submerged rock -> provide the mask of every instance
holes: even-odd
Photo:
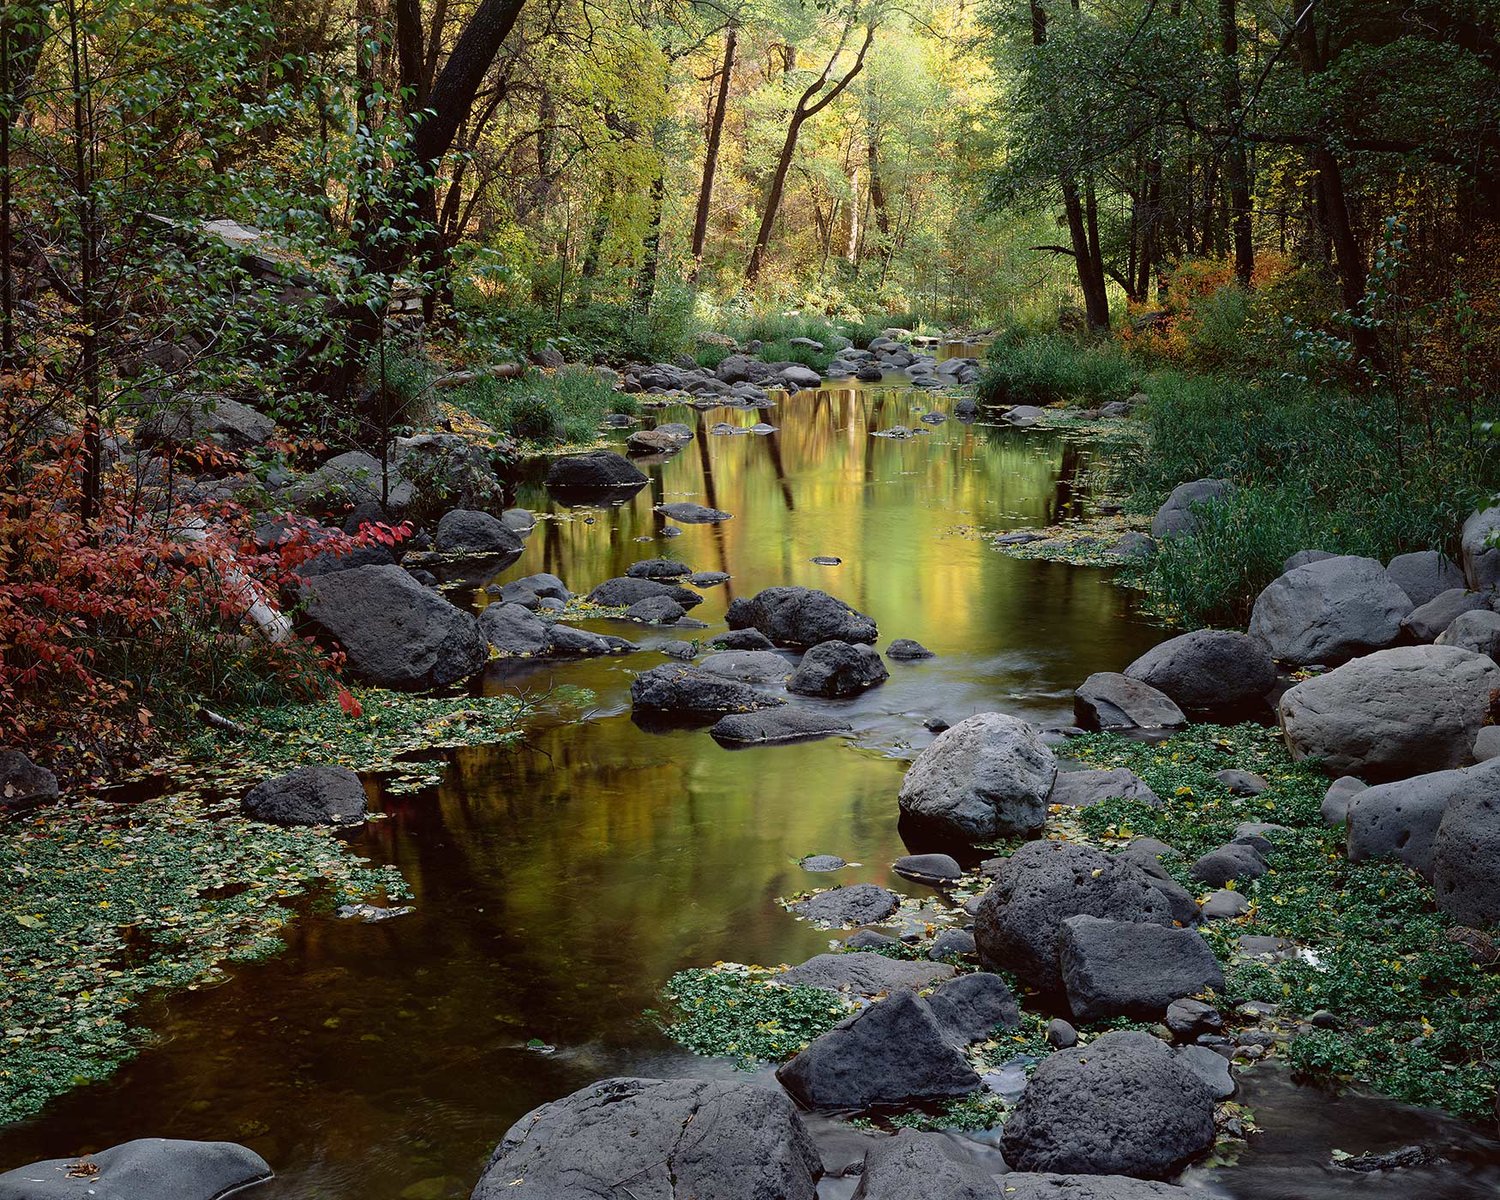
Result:
[[[732,514],[716,509],[694,503],[681,502],[658,505],[655,510],[657,513],[684,524],[711,524],[720,523],[733,519]]]
[[[785,707],[767,711],[728,715],[722,718],[710,730],[710,735],[723,746],[736,747],[793,742],[853,732],[853,727],[848,722],[824,713],[807,709]]]
[[[545,479],[545,486],[555,493],[635,493],[648,482],[647,476],[622,456],[611,451],[601,449],[560,458],[551,463]]]
[[[758,691],[744,684],[718,676],[686,664],[671,663],[655,667],[636,676],[630,688],[634,709],[664,714],[697,717],[744,712],[783,705],[785,700]]]
[[[902,661],[910,661],[934,657],[934,653],[919,642],[911,639],[895,639],[886,650],[886,657],[891,660]]]
[[[951,1138],[943,1134],[905,1129],[875,1145],[866,1153],[860,1181],[853,1200],[999,1200],[1000,1193],[994,1178],[980,1166],[963,1157]]]
[[[271,1168],[257,1153],[234,1143],[143,1138],[90,1154],[39,1162],[0,1174],[0,1200],[173,1200],[215,1200],[245,1191],[272,1178]]]
[[[899,990],[920,991],[954,977],[955,971],[952,966],[928,961],[898,959],[871,951],[822,953],[776,976],[775,982],[789,986],[798,985],[863,996],[872,997]]]

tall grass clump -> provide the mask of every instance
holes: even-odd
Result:
[[[634,414],[639,409],[633,397],[615,390],[607,379],[590,369],[566,369],[552,373],[533,371],[514,381],[482,380],[455,392],[452,398],[457,405],[506,434],[523,441],[542,444],[574,444],[595,441],[600,423],[608,413]]]
[[[1014,337],[998,341],[991,346],[985,366],[976,383],[976,393],[981,403],[1043,406],[1060,402],[1074,402],[1091,406],[1125,399],[1137,390],[1145,374],[1113,343],[1085,344],[1061,335],[1039,337]]]

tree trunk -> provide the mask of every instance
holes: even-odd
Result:
[[[691,249],[693,261],[692,273],[695,279],[704,251],[718,157],[737,45],[737,25],[731,21],[726,31],[725,50],[721,69],[716,102],[711,116],[706,145],[705,159],[694,221]]]
[[[1253,277],[1254,259],[1250,182],[1247,154],[1240,127],[1243,119],[1238,57],[1239,51],[1236,0],[1219,0],[1220,45],[1223,62],[1226,123],[1230,131],[1225,170],[1236,276],[1242,286],[1249,286]]]
[[[644,256],[641,269],[636,281],[635,300],[642,310],[649,312],[653,298],[659,270],[660,242],[665,186],[664,174],[659,170],[652,182],[649,201],[649,220],[647,232],[643,239]]]

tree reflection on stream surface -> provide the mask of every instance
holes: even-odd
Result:
[[[878,620],[882,638],[915,637],[937,653],[930,661],[890,664],[891,680],[854,701],[830,702],[856,727],[854,737],[731,753],[700,731],[647,732],[628,716],[632,674],[666,660],[653,646],[695,634],[595,623],[647,647],[621,659],[492,666],[482,686],[493,692],[577,684],[597,696],[586,721],[544,717],[519,748],[460,750],[440,789],[378,802],[387,815],[352,839],[356,851],[400,867],[416,893],[412,915],[372,925],[305,914],[291,926],[284,955],[236,970],[221,988],[165,998],[142,1014],[158,1040],[112,1079],[62,1098],[36,1119],[0,1133],[0,1163],[10,1165],[149,1135],[238,1140],[261,1152],[279,1172],[266,1200],[430,1200],[467,1196],[492,1146],[526,1110],[606,1075],[733,1074],[726,1064],[687,1057],[642,1017],[673,970],[720,961],[791,963],[828,947],[829,936],[791,918],[776,897],[831,881],[798,868],[802,855],[824,851],[860,864],[837,877],[928,895],[889,872],[902,847],[895,800],[905,762],[931,739],[922,722],[997,709],[1049,725],[1071,721],[1071,688],[1093,670],[1118,670],[1163,636],[1099,570],[1005,558],[976,534],[1055,522],[1086,509],[1089,448],[1053,433],[919,420],[933,400],[919,392],[882,386],[832,388],[784,399],[769,411],[668,409],[660,418],[694,423],[700,435],[676,457],[649,467],[650,486],[618,508],[560,509],[532,482],[519,501],[544,515],[522,558],[502,579],[548,570],[583,592],[639,559],[661,555],[732,576],[691,613],[719,631],[728,600],[780,583],[823,587]],[[1381,1101],[1325,1102],[1263,1071],[1248,1099],[1266,1133],[1232,1170],[1194,1172],[1194,1185],[1245,1198],[1500,1196],[1495,1144],[1473,1129]],[[1329,1169],[1329,1150],[1379,1151],[1425,1137],[1449,1144],[1453,1165],[1374,1178]],[[669,536],[653,505],[685,499],[724,509],[735,519]],[[765,419],[775,434],[709,435],[718,421],[747,427]],[[925,431],[905,441],[870,436],[898,424]],[[848,1195],[845,1181],[828,1184],[827,1196]]]

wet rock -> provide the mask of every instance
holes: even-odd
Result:
[[[799,694],[835,698],[854,696],[888,679],[888,672],[881,657],[871,646],[835,640],[816,645],[807,651],[787,684],[789,690]]]
[[[1487,609],[1477,609],[1459,614],[1435,640],[1438,645],[1453,646],[1488,656],[1500,662],[1500,613]]]
[[[1294,760],[1315,759],[1329,775],[1358,774],[1367,778],[1397,778],[1466,765],[1470,760],[1474,739],[1489,714],[1491,692],[1500,687],[1500,667],[1490,658],[1451,646],[1416,646],[1378,652],[1296,685],[1283,696],[1279,708],[1288,746]]]
[[[978,1165],[960,1156],[952,1140],[944,1134],[923,1132],[908,1129],[880,1142],[866,1153],[861,1179],[853,1200],[982,1200],[999,1200],[999,1190],[993,1177]]]
[[[549,654],[551,647],[551,633],[549,625],[523,604],[490,603],[479,614],[479,628],[489,643],[502,657],[537,657]]]
[[[927,957],[935,962],[950,958],[971,958],[977,954],[977,947],[973,934],[967,930],[950,929],[940,932],[927,951]]]
[[[906,661],[922,659],[934,657],[933,652],[918,642],[910,639],[895,639],[886,650],[886,657],[891,660]]]
[[[1189,1045],[1177,1049],[1178,1061],[1194,1072],[1217,1102],[1231,1098],[1237,1089],[1232,1073],[1229,1060],[1207,1046]]]
[[[325,766],[304,766],[258,784],[243,797],[241,809],[250,819],[282,826],[319,825],[357,825],[365,822],[366,796],[358,776],[348,768]]]
[[[1086,1046],[1058,1052],[1041,1062],[1016,1109],[1004,1126],[1003,1144],[1006,1161],[1020,1170],[1168,1178],[1211,1148],[1215,1137],[1213,1096],[1194,1071],[1178,1060],[1172,1050],[1151,1035],[1135,1031],[1115,1031],[1103,1035]]]
[[[840,857],[832,855],[811,855],[805,857],[799,862],[799,866],[808,871],[818,873],[834,872],[843,869],[849,865],[845,860]]]
[[[793,1104],[783,1093],[749,1085],[696,1080],[606,1079],[530,1112],[513,1125],[493,1154],[470,1200],[577,1200],[581,1197],[618,1195],[623,1180],[636,1200],[668,1200],[683,1196],[713,1197],[717,1200],[814,1199],[822,1161]]]
[[[661,581],[675,581],[692,574],[692,568],[686,564],[675,560],[660,558],[653,558],[633,563],[626,568],[625,576],[629,578],[647,579]]]
[[[818,372],[808,367],[793,364],[783,368],[774,377],[773,382],[791,392],[806,389],[818,389],[822,384],[822,378]]]
[[[590,603],[605,607],[628,608],[639,601],[660,596],[669,598],[685,609],[690,609],[702,603],[702,596],[688,588],[651,579],[627,577],[612,578],[601,583],[588,594],[587,599]]]
[[[1263,590],[1255,602],[1248,633],[1263,643],[1276,660],[1293,665],[1320,663],[1334,665],[1393,644],[1402,634],[1402,622],[1412,611],[1411,601],[1375,559],[1343,556],[1306,564],[1279,577]]]
[[[1118,673],[1098,672],[1088,677],[1076,690],[1074,704],[1075,716],[1082,727],[1093,730],[1176,729],[1188,724],[1185,715],[1168,697],[1153,687]]]
[[[647,476],[621,455],[607,450],[596,450],[560,458],[552,463],[545,478],[545,486],[561,499],[572,495],[605,494],[628,495],[640,490],[648,481]]]
[[[1232,768],[1217,772],[1214,779],[1235,795],[1245,797],[1257,796],[1267,790],[1270,785],[1264,777],[1251,772]]]
[[[898,959],[871,951],[821,953],[783,972],[775,981],[786,986],[806,986],[853,995],[873,997],[900,990],[921,991],[954,977],[954,967],[940,963]]]
[[[982,1083],[963,1053],[955,1047],[927,1003],[908,991],[897,991],[887,999],[871,1005],[823,1034],[777,1070],[777,1078],[800,1104],[815,1111],[862,1111],[870,1108],[958,1098],[980,1089]]]
[[[732,630],[756,628],[775,644],[795,648],[809,648],[831,640],[873,645],[879,635],[875,622],[822,590],[790,586],[767,588],[748,599],[736,599],[726,612],[726,621]]]
[[[625,619],[643,623],[666,625],[676,625],[686,616],[686,611],[680,603],[669,595],[656,595],[644,598],[627,607],[624,613]]]
[[[1059,770],[1047,803],[1072,807],[1087,807],[1107,799],[1121,798],[1141,801],[1155,807],[1161,807],[1161,801],[1141,779],[1125,767],[1108,770]]]
[[[1129,531],[1122,535],[1110,548],[1111,555],[1122,560],[1142,560],[1150,557],[1155,551],[1155,542],[1150,536],[1136,531]]]
[[[1004,414],[1003,418],[1007,423],[1019,427],[1029,427],[1035,425],[1045,414],[1045,410],[1039,407],[1030,405],[1017,405],[1012,407]]]
[[[1200,906],[1200,917],[1205,921],[1236,919],[1249,911],[1249,902],[1243,894],[1237,891],[1226,889],[1218,889]]]
[[[1485,593],[1469,592],[1461,587],[1442,593],[1414,610],[1403,620],[1402,629],[1409,638],[1417,642],[1431,643],[1442,635],[1458,617],[1467,613],[1490,611],[1491,596]]]
[[[614,654],[630,653],[640,649],[637,644],[615,636],[597,634],[555,622],[549,629],[549,652],[555,657],[593,657]]]
[[[1196,532],[1199,511],[1205,506],[1221,502],[1235,491],[1234,485],[1230,481],[1222,479],[1205,479],[1184,483],[1175,488],[1153,518],[1151,533],[1155,539],[1190,535]]]
[[[633,431],[625,441],[629,454],[642,455],[675,454],[686,444],[684,440],[659,429]]]
[[[955,418],[965,421],[973,421],[979,414],[979,406],[975,400],[965,397],[954,402],[953,411]]]
[[[1166,926],[1172,922],[1168,901],[1152,886],[1149,876],[1133,862],[1083,845],[1053,841],[1033,841],[1023,846],[999,865],[995,884],[984,896],[975,919],[975,932],[981,960],[988,968],[1011,970],[1026,985],[1044,991],[1059,991],[1064,983],[1057,963],[1062,922],[1080,914],[1119,921],[1140,921]]]
[[[973,716],[937,736],[906,772],[899,798],[901,812],[946,835],[975,843],[1039,830],[1045,822],[1046,800],[1056,773],[1056,759],[1029,724],[1004,714],[989,713]]]
[[[990,1038],[997,1029],[1015,1029],[1021,1024],[1019,1007],[1007,984],[1000,976],[986,972],[970,972],[942,984],[927,1000],[932,1012],[952,1045],[960,1048]]]
[[[787,743],[853,732],[852,726],[847,722],[825,713],[797,708],[786,707],[767,711],[736,714],[723,717],[708,732],[721,745],[732,747]]]
[[[842,559],[836,556],[821,555],[812,557],[809,561],[816,565],[829,566],[837,566],[842,564]]]
[[[1263,644],[1243,633],[1220,630],[1198,630],[1169,639],[1126,666],[1124,674],[1160,691],[1183,709],[1206,711],[1238,706],[1262,699],[1276,682],[1275,665]]]
[[[1349,808],[1357,794],[1366,789],[1367,785],[1355,776],[1343,776],[1333,782],[1328,789],[1321,805],[1321,814],[1324,824],[1328,826],[1337,826],[1346,823]]]
[[[757,629],[747,628],[745,629],[733,629],[709,639],[708,646],[728,650],[770,650],[774,648],[774,643]]]
[[[311,579],[303,585],[307,618],[322,634],[340,645],[354,674],[379,686],[407,690],[421,690],[445,686],[466,678],[481,669],[488,658],[488,644],[474,616],[453,606],[396,566],[366,566]]]
[[[742,683],[720,677],[687,664],[671,663],[656,667],[637,675],[631,685],[632,704],[636,710],[673,716],[704,717],[727,713],[743,713],[784,704],[784,700],[758,691]]]
[[[1191,877],[1217,889],[1232,881],[1251,881],[1265,875],[1268,869],[1266,861],[1254,847],[1242,844],[1230,843],[1210,851],[1196,860],[1188,870]]]
[[[91,1154],[43,1161],[0,1174],[0,1200],[214,1200],[244,1191],[272,1178],[271,1167],[255,1152],[233,1143],[141,1138]]]
[[[887,949],[901,945],[900,940],[873,930],[865,929],[856,932],[844,940],[843,945],[847,950],[878,950]]]
[[[486,512],[454,508],[438,521],[433,545],[439,553],[478,556],[497,561],[501,570],[515,562],[524,550],[524,541],[520,535]]]
[[[727,572],[697,572],[687,577],[686,582],[695,588],[707,589],[719,586],[728,582],[731,577]]]
[[[1161,1017],[1174,999],[1224,987],[1223,973],[1212,951],[1196,931],[1139,922],[1121,922],[1080,915],[1062,922],[1058,943],[1059,967],[1070,1008],[1076,1020],[1091,1022],[1118,1015],[1145,1019]]]
[[[1348,857],[1355,862],[1373,858],[1396,857],[1429,879],[1433,876],[1435,848],[1440,826],[1456,804],[1481,813],[1486,799],[1500,793],[1500,760],[1493,760],[1471,768],[1437,772],[1368,788],[1355,795],[1348,809]]]
[[[958,861],[945,854],[909,854],[891,864],[891,869],[904,879],[911,879],[937,887],[943,887],[959,881],[963,876],[963,869],[958,865]]]
[[[1190,998],[1175,999],[1166,1009],[1165,1020],[1166,1027],[1178,1041],[1191,1041],[1204,1034],[1217,1034],[1223,1030],[1223,1018],[1218,1009],[1203,1001]]]
[[[700,669],[717,675],[747,683],[759,683],[780,682],[786,679],[792,668],[786,659],[771,651],[723,651],[709,655],[698,663]]]
[[[720,510],[689,502],[681,502],[658,505],[654,511],[682,524],[712,524],[721,523],[732,519],[732,514]]]
[[[559,577],[548,573],[538,573],[505,583],[499,587],[498,596],[505,603],[519,604],[526,608],[537,609],[543,600],[554,600],[564,605],[573,595]],[[492,595],[497,594],[493,584],[487,591]]]
[[[1078,1033],[1072,1024],[1060,1018],[1054,1018],[1049,1021],[1046,1032],[1046,1038],[1049,1044],[1058,1049],[1067,1049],[1077,1045],[1078,1041]]]
[[[0,810],[17,810],[55,801],[59,795],[58,780],[53,772],[36,764],[20,750],[4,749],[0,751]]]
[[[791,906],[791,911],[821,927],[834,928],[878,923],[892,915],[899,906],[899,898],[894,892],[876,885],[866,883],[851,885],[816,894]]]
[[[1500,757],[1500,726],[1491,726],[1483,727],[1476,736],[1473,751],[1473,756],[1477,764]]]
[[[1464,573],[1445,555],[1437,551],[1422,551],[1396,556],[1387,566],[1387,571],[1392,581],[1405,592],[1415,607],[1420,608],[1443,593],[1453,589],[1463,589],[1465,585]]]
[[[1500,508],[1491,508],[1471,514],[1463,526],[1461,541],[1461,559],[1463,571],[1469,586],[1477,590],[1493,589],[1500,585],[1500,545],[1491,545],[1491,536],[1500,531]]]

